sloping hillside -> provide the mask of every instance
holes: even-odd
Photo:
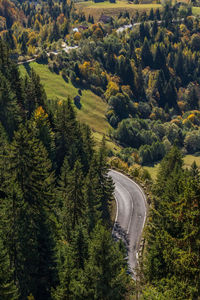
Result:
[[[108,134],[110,126],[105,117],[105,114],[107,110],[107,104],[99,97],[89,90],[82,90],[81,103],[81,109],[76,109],[78,118],[82,122],[88,124],[91,128],[93,132],[97,145],[101,140],[104,133],[106,136],[108,147],[116,151],[118,147],[109,139]],[[23,76],[32,68],[40,75],[41,81],[45,88],[47,95],[49,99],[58,99],[65,100],[69,97],[73,98],[78,95],[78,89],[73,86],[71,82],[66,83],[61,75],[50,72],[47,65],[39,64],[35,62],[32,62],[29,64],[20,65],[20,70]]]

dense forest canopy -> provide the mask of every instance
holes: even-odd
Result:
[[[0,122],[0,137],[1,148],[0,171],[1,180],[0,197],[0,299],[66,299],[113,299],[113,293],[118,295],[116,299],[124,299],[129,283],[129,279],[126,273],[127,266],[124,257],[125,253],[122,246],[112,240],[110,229],[110,206],[113,196],[113,185],[107,174],[106,150],[104,140],[98,152],[94,148],[94,144],[90,130],[87,126],[78,123],[71,101],[48,103],[44,89],[40,83],[39,76],[32,70],[29,77],[21,79],[17,66],[10,60],[8,48],[0,41],[0,70],[1,82],[0,103],[1,107]]]
[[[199,125],[200,121],[199,104],[200,91],[199,87],[200,79],[199,61],[200,57],[200,39],[199,18],[192,15],[191,7],[166,4],[163,10],[157,9],[149,12],[137,13],[131,18],[128,12],[120,14],[116,19],[110,18],[109,23],[94,23],[93,17],[89,16],[87,20],[84,14],[78,12],[74,3],[65,1],[59,2],[29,2],[25,1],[12,3],[8,0],[4,0],[1,5],[2,25],[4,19],[9,20],[4,25],[1,32],[2,37],[9,46],[12,56],[19,61],[37,56],[37,62],[48,64],[50,72],[61,73],[66,82],[70,80],[73,84],[81,89],[90,89],[99,96],[108,104],[107,120],[113,128],[110,132],[110,138],[124,147],[131,147],[140,158],[142,164],[158,161],[165,155],[174,143],[181,147],[185,153],[195,153],[200,151],[199,136]],[[125,24],[133,24],[132,30],[117,31]],[[68,46],[77,49],[69,51]]]
[[[162,8],[138,11],[131,15],[125,10],[115,17],[101,15],[100,22],[78,10],[73,1],[20,1],[0,0],[0,193],[0,299],[58,300],[83,299],[111,300],[134,299],[199,299],[200,295],[200,174],[195,162],[189,170],[184,167],[183,154],[199,155],[200,148],[200,21],[198,16],[194,16],[190,5],[165,3]],[[114,185],[108,174],[108,156],[122,166],[127,166],[134,179],[139,171],[135,166],[161,161],[156,182],[152,183],[150,175],[144,170],[141,177],[150,190],[150,208],[144,235],[144,248],[138,270],[138,282],[134,282],[130,276],[126,260],[127,250],[120,241],[116,242],[112,237],[112,222]],[[101,98],[107,107],[105,118],[110,125],[109,137],[120,147],[116,153],[111,149],[107,151],[104,137],[97,148],[90,127],[77,121],[76,110],[81,110],[80,99],[83,90],[90,90]],[[49,99],[36,71],[30,67],[29,60],[48,66],[48,71],[62,76],[65,82],[77,88],[79,95],[72,99]],[[23,77],[18,68],[25,63],[27,74]]]
[[[200,281],[200,258],[199,254],[200,248],[200,230],[199,226],[200,216],[200,179],[199,170],[194,162],[190,170],[184,170],[182,156],[180,150],[174,146],[161,163],[158,174],[156,183],[154,187],[154,197],[151,211],[149,217],[151,221],[147,227],[147,253],[144,260],[144,275],[147,282],[152,283],[151,287],[146,288],[144,299],[157,299],[150,296],[155,294],[161,299],[199,299],[200,291],[199,283]]]

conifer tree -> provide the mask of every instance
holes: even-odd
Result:
[[[63,200],[65,199],[67,195],[66,194],[66,190],[69,183],[68,177],[70,172],[71,172],[71,169],[70,169],[67,157],[65,157],[62,168],[61,169],[61,174],[58,180],[58,183],[57,192],[56,192],[58,196],[59,202],[57,203],[58,207],[62,207],[65,201]]]
[[[164,68],[166,64],[165,59],[165,55],[164,57],[163,51],[162,53],[159,45],[158,45],[156,49],[154,60],[154,68],[156,69],[160,69]]]
[[[75,229],[73,233],[71,244],[72,250],[72,256],[77,270],[82,269],[83,271],[87,259],[88,257],[88,243],[89,237],[86,228],[83,224],[82,224],[75,226]]]
[[[49,299],[50,295],[50,288],[54,283],[54,254],[53,252],[54,244],[52,236],[52,228],[53,220],[51,220],[50,208],[52,207],[52,191],[54,183],[54,178],[51,172],[51,164],[47,157],[47,152],[42,144],[34,135],[34,131],[30,125],[25,128],[20,124],[20,129],[15,134],[14,139],[8,150],[8,161],[7,174],[12,174],[12,177],[8,180],[4,184],[7,197],[4,201],[3,206],[5,218],[4,217],[5,237],[8,232],[10,237],[6,241],[15,271],[15,280],[18,282],[20,295],[21,299],[26,299],[31,292],[36,299]]]
[[[86,228],[81,224],[76,226],[75,230],[72,232],[72,236],[70,244],[63,240],[59,245],[58,267],[59,273],[59,282],[58,286],[54,289],[52,293],[53,299],[59,300],[74,299],[85,299],[84,294],[85,296],[85,285],[83,282],[83,278],[85,277],[84,272],[84,267],[87,262],[88,256],[88,245],[89,239]]]
[[[0,238],[0,299],[5,300],[17,300],[19,295],[18,294],[17,288],[15,284],[14,283],[14,271],[12,270],[9,258],[8,253],[5,248],[3,244],[1,237]]]
[[[154,19],[154,12],[152,7],[149,14],[149,20],[153,21]]]
[[[164,158],[161,163],[159,171],[157,178],[157,183],[155,187],[156,189],[156,194],[159,195],[161,194],[163,189],[166,185],[166,180],[169,179],[169,178],[173,171],[174,172],[178,171],[179,169],[182,170],[183,164],[182,154],[181,153],[179,149],[175,146],[170,150],[170,151]]]
[[[155,86],[157,89],[159,93],[159,98],[158,100],[159,106],[164,107],[166,103],[165,94],[164,95],[165,85],[165,79],[166,81],[165,76],[163,70],[161,69],[158,74]]]
[[[112,239],[110,232],[105,229],[101,224],[97,224],[92,235],[92,239],[89,245],[89,259],[85,269],[85,276],[84,281],[86,289],[85,299],[111,300],[112,299],[125,299],[126,287],[127,281],[126,268],[126,264],[122,255],[119,251],[116,244]]]
[[[123,76],[124,84],[129,85],[133,90],[134,88],[134,73],[129,59],[125,59],[125,68],[123,74]]]
[[[44,109],[46,110],[46,105],[47,97],[44,88],[41,84],[39,74],[38,76],[34,70],[35,69],[31,69],[30,76],[25,78],[24,84],[25,98],[24,104],[25,110],[27,114],[27,117],[29,120],[36,108],[38,108],[40,106]]]
[[[28,76],[26,76],[24,80],[24,88],[25,96],[24,107],[27,120],[28,118],[29,120],[32,115],[32,114],[36,108],[36,106],[34,86],[32,82]]]
[[[28,50],[27,45],[27,41],[25,37],[23,36],[25,35],[22,35],[21,48],[21,53],[24,55],[26,55]]]
[[[200,231],[199,227],[200,215],[200,190],[199,177],[197,174],[195,177],[191,176],[187,179],[184,189],[183,193],[180,198],[179,203],[177,210],[176,220],[178,224],[179,232],[176,239],[174,249],[175,254],[174,256],[175,258],[170,266],[176,275],[177,279],[184,282],[187,282],[186,294],[188,294],[188,298],[194,299],[199,297],[200,293],[199,289],[200,275],[200,256],[199,258],[200,246],[199,242],[200,240]]]
[[[175,57],[174,69],[175,69],[178,76],[180,76],[180,78],[183,78],[184,74],[184,64],[183,55],[181,49],[180,49]]]
[[[90,127],[86,125],[82,125],[81,128],[82,141],[83,145],[83,149],[80,154],[81,154],[81,161],[83,166],[83,170],[85,174],[86,173],[89,171],[90,165],[92,161],[94,153],[94,147],[95,143],[93,139]]]
[[[83,150],[79,143],[81,138],[80,129],[76,120],[76,115],[69,99],[65,102],[60,102],[57,107],[57,111],[56,111],[54,120],[55,128],[56,153],[57,171],[59,173],[65,157],[67,156],[70,167],[73,168],[75,162],[79,157],[79,153]]]
[[[152,33],[153,37],[155,37],[158,31],[158,26],[157,21],[154,21],[153,24],[152,29]]]
[[[42,84],[41,84],[39,75],[33,70],[35,69],[31,69],[30,77],[30,81],[32,82],[34,88],[35,98],[35,102],[36,102],[38,106],[43,106],[41,107],[45,108],[45,106],[47,98],[46,93]]]
[[[6,160],[5,156],[8,142],[8,137],[4,128],[0,122],[0,198],[4,196],[3,187],[3,182],[5,179],[5,170]]]
[[[142,68],[140,65],[137,70],[137,75],[135,75],[135,91],[138,98],[138,99],[145,100],[146,98],[146,96],[144,86],[144,81],[142,72]]]
[[[55,289],[52,289],[52,291],[51,295],[54,300],[73,300],[72,283],[75,276],[75,267],[70,246],[65,244],[63,240],[59,246],[59,257],[58,261],[59,261],[58,265],[59,273],[59,283]]]
[[[200,276],[199,267],[200,263],[199,256],[199,237],[200,233],[198,224],[200,216],[199,211],[199,175],[194,164],[191,171],[183,170],[183,162],[180,151],[174,146],[163,160],[158,174],[157,183],[154,189],[155,198],[153,204],[153,208],[150,215],[151,222],[148,226],[147,237],[148,241],[147,250],[147,255],[145,258],[145,275],[149,282],[156,285],[161,292],[162,290],[166,298],[183,299],[197,299],[199,295],[199,288],[198,284]]]
[[[4,127],[6,131],[9,138],[11,139],[15,130],[17,129],[19,124],[21,120],[20,110],[18,105],[17,104],[16,97],[14,93],[12,92],[9,81],[1,74],[0,75],[0,121]]]
[[[61,215],[62,223],[62,233],[65,239],[69,241],[71,239],[71,235],[76,225],[80,224],[82,222],[85,215],[85,209],[86,207],[83,194],[83,178],[82,167],[79,161],[75,161],[74,169],[72,169],[68,174],[66,178],[64,174],[65,171],[62,172],[62,178],[65,179],[67,184],[65,190],[66,188],[66,196],[63,197],[62,202],[63,200],[62,207]]]
[[[102,213],[100,209],[101,207],[100,188],[98,184],[99,183],[98,179],[98,175],[96,167],[97,165],[97,159],[95,155],[90,165],[90,168],[84,184],[84,198],[86,207],[86,211],[88,226],[88,231],[91,232],[94,228],[97,223],[101,218]]]
[[[108,225],[110,222],[110,204],[113,198],[114,185],[113,184],[111,177],[108,176],[108,169],[106,161],[107,152],[105,144],[105,136],[102,140],[101,146],[98,153],[97,162],[98,185],[99,187],[100,207],[100,209],[102,214],[102,218]]]
[[[141,56],[141,60],[143,68],[145,68],[147,66],[151,67],[152,65],[153,59],[151,51],[149,45],[147,38],[145,38],[144,41],[142,48]]]
[[[167,84],[164,91],[165,95],[165,98],[169,107],[173,107],[177,108],[177,94],[173,79],[171,78]]]
[[[198,167],[196,163],[196,161],[194,161],[191,166],[191,171],[190,169],[191,176],[195,179],[199,180],[199,171]]]
[[[145,38],[145,30],[144,23],[142,22],[139,27],[140,37],[141,42],[143,42]]]
[[[159,20],[161,19],[160,14],[160,10],[158,9],[160,8],[156,9],[156,19]]]
[[[55,160],[55,136],[50,124],[49,120],[48,115],[40,105],[35,111],[33,115],[32,122],[32,126],[35,127],[36,131],[36,134],[39,140],[42,141],[43,144],[48,152],[48,155],[52,162],[52,164]]]
[[[12,81],[12,73],[10,72],[13,64],[10,58],[9,53],[8,47],[6,47],[5,43],[4,43],[1,38],[0,43],[0,71],[4,76],[4,77],[10,81]]]
[[[182,170],[183,162],[182,157],[180,151],[174,146],[169,153],[165,157],[162,161],[160,167],[157,178],[157,182],[154,188],[154,193],[155,197],[151,214],[152,221],[149,225],[147,236],[148,240],[148,252],[147,257],[145,261],[146,265],[146,270],[145,270],[147,278],[151,281],[161,279],[163,275],[167,270],[167,263],[165,259],[163,254],[164,244],[168,240],[170,246],[172,242],[169,235],[169,232],[174,232],[179,229],[174,227],[175,223],[176,223],[173,216],[170,212],[170,210],[175,204],[178,199],[177,197],[182,190],[183,186],[182,182],[183,174],[183,168]]]
[[[50,35],[49,34],[49,39],[51,43],[54,41],[58,41],[59,37],[60,39],[60,34],[58,25],[56,21],[54,21],[52,29]]]
[[[189,91],[188,97],[187,98],[187,102],[188,108],[189,110],[194,109],[198,109],[199,107],[199,100],[196,92],[195,87],[192,87]]]
[[[23,81],[20,76],[20,72],[19,71],[18,66],[13,63],[11,71],[12,76],[10,81],[11,85],[11,88],[14,93],[15,93],[17,102],[21,110],[21,112],[24,108],[25,94],[24,95]]]
[[[76,77],[80,78],[81,76],[80,70],[78,64],[76,63],[75,62],[74,71],[76,75]]]

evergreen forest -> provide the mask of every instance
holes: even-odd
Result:
[[[23,0],[0,0],[0,300],[196,300],[200,299],[200,114],[200,11],[198,1],[159,1],[155,3],[135,0],[127,2],[125,6],[132,5],[133,9],[111,10],[109,14],[104,12],[104,5],[119,5],[119,0],[104,1],[92,10],[89,6],[102,1],[42,0],[35,1]],[[135,278],[127,260],[130,255],[128,230],[126,236],[127,242],[113,235],[119,211],[115,184],[108,174],[111,168],[131,178],[144,189],[147,212],[142,235],[139,236],[137,265]],[[91,122],[80,122],[79,113],[85,114],[86,121],[88,111],[83,111],[85,98],[89,98],[90,110],[95,123],[95,115],[101,114],[103,128],[98,132],[93,129]],[[65,85],[62,99],[48,96],[47,91],[50,85],[49,74],[57,76]],[[40,74],[35,70],[38,66],[46,72],[42,82]],[[106,109],[99,112],[93,103],[94,97],[98,104]],[[153,168],[157,164],[157,170],[154,179],[148,168]],[[187,155],[195,161],[189,165],[184,163]],[[71,97],[71,89],[77,91],[77,96]],[[60,90],[59,84],[54,92]]]
[[[111,235],[110,204],[113,197],[113,183],[107,175],[106,149],[104,139],[97,152],[94,148],[94,143],[88,126],[79,124],[70,100],[64,102],[48,103],[44,89],[40,83],[39,76],[32,70],[30,76],[22,80],[17,67],[9,57],[8,48],[0,41],[0,99],[1,111],[0,116],[1,124],[0,141],[1,145],[0,168],[1,187],[0,194],[0,300],[25,299],[123,299],[126,294],[130,281],[126,272],[127,268],[124,258],[125,252],[121,243],[114,242]]]

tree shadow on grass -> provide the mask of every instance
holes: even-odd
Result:
[[[31,70],[30,63],[26,62],[28,63],[24,63],[24,67],[29,75],[30,75]]]

